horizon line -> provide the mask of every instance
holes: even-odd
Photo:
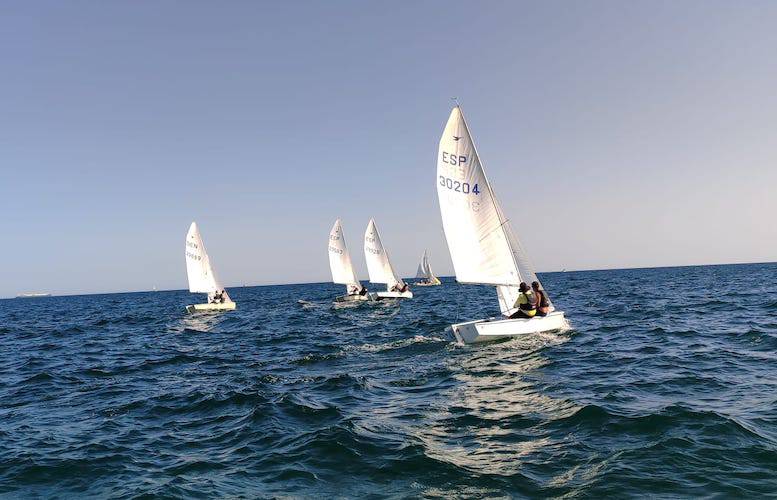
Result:
[[[666,265],[655,266],[621,267],[589,269],[573,269],[569,270],[565,269],[554,271],[537,271],[537,274],[545,274],[612,271],[652,269],[662,269],[692,267],[708,267],[734,265],[746,265],[777,264],[777,261],[760,261],[758,262],[743,262],[700,264]],[[183,291],[187,288],[175,289],[153,290],[136,290],[114,291],[99,292],[77,293],[51,294],[50,297],[67,297],[97,295],[105,295],[139,293],[162,292]],[[224,286],[224,288],[238,288],[303,285],[333,283],[330,281],[310,281],[308,282],[268,283],[261,284]],[[18,296],[23,293],[32,293],[30,292],[21,292],[18,295],[9,297],[0,297],[0,300],[8,300],[22,298]],[[455,278],[455,275],[451,276],[437,276],[440,278]],[[402,277],[402,279],[416,279],[410,278]],[[34,292],[37,293],[51,293],[49,292]]]

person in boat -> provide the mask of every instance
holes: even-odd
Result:
[[[531,318],[536,315],[537,311],[536,299],[529,286],[523,281],[519,286],[519,295],[514,305],[517,309],[517,311],[509,316],[510,319],[521,318]]]
[[[389,291],[403,293],[407,291],[409,287],[407,283],[403,283],[401,287],[397,284],[393,285]]]
[[[361,296],[364,296],[368,294],[368,291],[366,287],[361,287],[360,291],[357,293]]]
[[[221,297],[221,293],[217,291],[218,292],[214,292],[213,296],[211,299],[210,303],[214,304],[219,303],[220,297]]]
[[[224,302],[225,304],[226,297],[225,299],[226,291],[224,290],[223,289],[219,295],[219,302],[223,304]]]
[[[547,295],[545,291],[541,289],[538,281],[532,281],[532,287],[533,295],[535,296],[537,311],[536,316],[547,316],[550,310],[550,302]]]

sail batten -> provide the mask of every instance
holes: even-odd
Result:
[[[401,287],[405,284],[396,274],[391,264],[387,253],[384,247],[374,220],[370,219],[364,237],[364,251],[367,264],[370,282],[377,283],[386,284],[389,289],[395,286]]]

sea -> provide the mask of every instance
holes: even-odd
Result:
[[[339,306],[332,301],[345,287],[327,283],[230,288],[238,310],[222,314],[186,314],[185,306],[204,298],[184,291],[134,293],[0,300],[0,496],[11,498],[601,498],[760,498],[777,496],[777,263],[555,273],[540,274],[547,291],[571,322],[571,330],[479,345],[459,345],[453,340],[450,323],[498,315],[495,289],[443,280],[443,287],[416,287],[411,301]]]

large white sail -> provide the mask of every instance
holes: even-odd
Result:
[[[498,286],[498,298],[503,312],[509,310],[517,294],[516,286],[523,282],[531,283],[536,280],[536,276],[522,247],[512,231],[486,176],[472,138],[460,108],[456,106],[452,110],[439,143],[436,184],[444,229],[457,279],[461,282],[487,284]]]
[[[373,283],[385,283],[389,289],[396,285],[401,287],[405,284],[401,279],[397,277],[390,262],[388,255],[383,245],[374,220],[370,219],[365,233],[364,242],[364,249],[370,280]]]
[[[330,267],[334,283],[343,284],[348,286],[349,290],[354,287],[358,290],[361,290],[361,285],[354,272],[351,259],[345,241],[340,219],[337,219],[334,224],[330,232],[329,237],[328,251]]]
[[[196,222],[192,222],[186,236],[185,249],[185,253],[187,268],[187,272],[190,292],[197,293],[207,293],[210,295],[223,289],[214,271],[207,253]],[[229,300],[225,293],[225,300]]]

